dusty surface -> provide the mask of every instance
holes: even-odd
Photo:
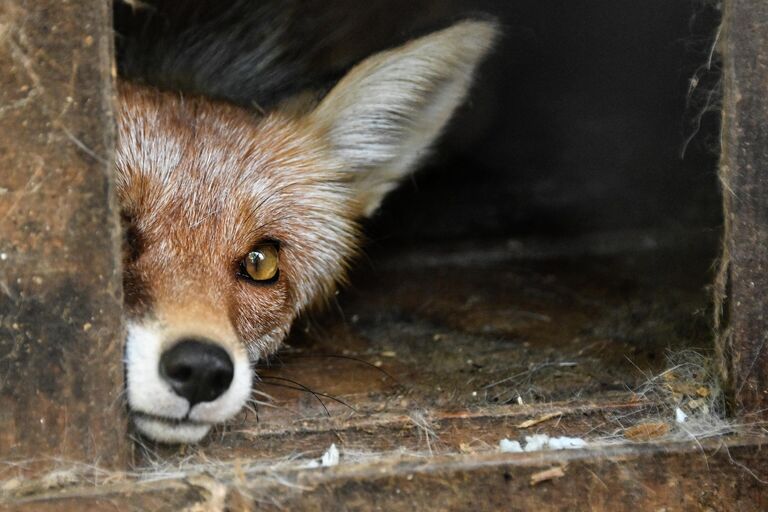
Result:
[[[398,511],[425,510],[457,511],[470,510],[577,510],[612,511],[625,510],[760,511],[768,505],[764,480],[768,472],[760,440],[741,438],[726,442],[681,443],[652,445],[619,446],[564,452],[440,456],[427,459],[399,457],[353,463],[343,462],[337,467],[306,470],[243,464],[231,467],[226,479],[208,470],[185,476],[171,475],[162,480],[137,482],[131,479],[115,479],[97,487],[73,487],[48,490],[37,495],[22,496],[11,502],[0,500],[0,510],[34,511],[167,510],[234,511],[259,510],[318,510]]]

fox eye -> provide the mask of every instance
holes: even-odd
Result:
[[[259,282],[270,282],[276,280],[279,270],[279,252],[276,244],[271,243],[259,245],[245,256],[241,263],[240,273],[242,277]]]

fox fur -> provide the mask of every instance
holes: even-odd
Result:
[[[254,78],[243,86],[243,97],[231,97],[221,91],[203,96],[194,88],[174,91],[173,80],[138,79],[131,72],[137,65],[128,57],[118,89],[118,145],[115,163],[118,195],[126,228],[124,283],[128,330],[125,359],[127,396],[134,424],[142,434],[161,442],[198,442],[214,424],[226,421],[240,411],[251,394],[252,364],[277,350],[298,314],[334,294],[360,247],[359,221],[375,212],[388,192],[417,166],[466,96],[476,67],[491,47],[498,31],[492,22],[468,20],[368,58],[352,68],[326,95],[305,94],[274,100],[275,81],[286,80],[295,70],[269,74],[261,86],[257,78],[267,64],[258,59],[282,60],[282,53],[271,45],[282,36],[267,37],[258,50],[227,60],[213,50],[193,47],[180,58],[222,59],[222,65],[252,68]],[[214,401],[192,404],[174,393],[157,371],[161,355],[179,340],[190,337],[209,339],[226,350],[235,365],[230,387]],[[274,283],[249,282],[237,276],[238,264],[253,247],[267,240],[279,243],[279,276]],[[265,94],[268,111],[242,105]]]

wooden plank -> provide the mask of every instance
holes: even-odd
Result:
[[[512,454],[460,455],[426,458],[388,456],[366,461],[350,461],[343,458],[337,467],[304,469],[240,462],[226,466],[211,467],[155,482],[120,481],[100,486],[75,486],[32,495],[0,498],[0,510],[37,511],[58,510],[151,510],[162,509],[213,510],[285,510],[304,511],[345,510],[369,511],[454,510],[579,510],[612,511],[657,510],[756,511],[768,508],[768,458],[764,454],[766,439],[746,438],[665,444],[629,444],[595,447],[587,450],[551,451]]]
[[[480,453],[497,448],[500,438],[522,439],[527,435],[543,433],[553,436],[597,437],[621,436],[625,429],[638,423],[668,420],[672,422],[674,418],[659,418],[657,405],[626,394],[613,400],[524,406],[497,406],[455,411],[424,409],[394,413],[374,412],[367,414],[353,414],[338,408],[331,408],[331,417],[282,418],[280,423],[267,419],[254,426],[244,422],[217,436],[209,446],[176,448],[156,447],[153,453],[165,455],[167,461],[176,461],[180,458],[189,462],[205,461],[213,457],[218,461],[280,459],[294,457],[319,458],[333,442],[342,450],[364,453],[385,453],[401,451],[434,455],[453,453]],[[524,423],[543,419],[529,428]]]
[[[719,347],[722,371],[729,385],[734,409],[741,414],[768,417],[768,315],[766,311],[768,296],[768,96],[768,4],[762,0],[730,0],[725,3],[723,32],[724,42],[724,116],[721,172],[725,206],[725,233],[723,262],[719,283],[720,311],[718,321],[721,333]]]
[[[120,240],[115,204],[112,193],[113,102],[111,4],[102,0],[5,0],[0,3],[0,460],[16,464],[2,467],[4,480],[16,473],[32,472],[54,464],[53,459],[86,461],[107,467],[123,464],[127,450],[126,431],[119,395],[122,384],[122,350]]]
[[[394,511],[427,510],[455,511],[464,510],[556,511],[565,510],[619,511],[652,510],[736,510],[751,511],[764,510],[768,504],[765,481],[768,471],[765,454],[756,447],[708,447],[700,450],[692,442],[674,446],[618,446],[592,450],[469,457],[407,464],[395,463],[391,467],[340,468],[334,476],[305,473],[294,480],[286,480],[305,490],[276,503],[267,503],[271,493],[261,493],[258,508],[262,510],[321,511],[325,510]]]

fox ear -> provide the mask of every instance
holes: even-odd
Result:
[[[490,48],[498,32],[494,23],[481,21],[463,21],[446,29],[415,40],[401,47],[374,55],[353,68],[327,95],[311,115],[312,119],[328,137],[333,151],[350,173],[364,215],[369,216],[377,209],[385,195],[394,188],[403,177],[413,170],[440,133],[464,98],[471,83],[474,70]]]

